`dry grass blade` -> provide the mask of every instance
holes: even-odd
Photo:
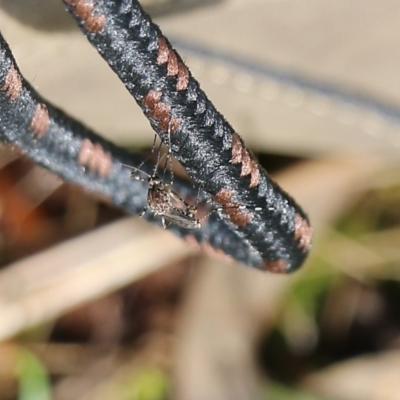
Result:
[[[398,400],[400,397],[400,383],[399,379],[400,363],[400,351],[397,350],[369,356],[363,356],[346,361],[338,363],[321,371],[308,376],[303,382],[303,386],[317,394],[340,400]]]
[[[64,243],[44,252],[10,266],[0,274],[0,338],[4,339],[32,326],[51,320],[71,309],[89,300],[111,292],[161,267],[167,263],[175,261],[190,253],[191,249],[183,242],[164,231],[153,229],[144,222],[126,219]]]

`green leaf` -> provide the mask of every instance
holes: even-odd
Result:
[[[51,396],[50,389],[51,385],[47,369],[39,359],[31,352],[25,349],[21,348],[19,352],[19,360],[17,370],[17,374],[19,383],[18,400],[51,400]]]

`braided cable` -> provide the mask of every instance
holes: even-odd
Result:
[[[138,104],[163,142],[170,145],[173,155],[181,162],[190,176],[220,208],[220,215],[242,236],[247,239],[263,259],[258,268],[275,272],[290,272],[299,267],[306,257],[311,245],[312,231],[307,216],[291,197],[273,182],[240,137],[208,99],[178,54],[136,0],[63,0],[69,10],[88,39],[119,77]]]
[[[37,94],[21,74],[8,46],[0,33],[0,140],[18,147],[25,154],[39,165],[57,174],[65,180],[79,184],[130,213],[139,215],[147,203],[148,184],[131,178],[129,169],[122,167],[121,163],[136,166],[141,164],[144,159],[112,144],[53,106]],[[188,230],[172,224],[167,228],[197,248],[201,247],[208,251],[224,257],[233,258],[249,266],[257,267],[262,262],[261,257],[244,238],[216,215],[212,215],[199,230]],[[183,198],[196,198],[197,192],[192,185],[178,179],[174,179],[174,188]],[[161,220],[150,213],[146,213],[144,218],[159,225]],[[146,163],[141,168],[148,174],[152,174],[153,167]]]

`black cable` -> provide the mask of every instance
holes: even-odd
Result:
[[[80,27],[89,40],[119,77],[142,109],[154,129],[165,143],[170,144],[173,155],[182,163],[189,175],[222,209],[221,215],[259,252],[263,261],[259,268],[276,272],[289,272],[299,267],[310,249],[312,232],[306,215],[290,196],[271,180],[239,136],[208,99],[179,56],[136,0],[63,0],[69,10],[75,17]]]
[[[108,198],[114,204],[133,214],[139,214],[146,204],[148,185],[144,182],[135,180],[130,177],[130,170],[121,166],[121,164],[136,166],[140,165],[143,159],[124,150],[105,140],[40,97],[22,76],[7,44],[0,33],[0,140],[18,146],[22,152],[38,164],[55,173],[65,180],[79,184],[102,197]],[[172,224],[167,228],[196,246],[200,244],[207,250],[227,255],[249,266],[257,267],[262,263],[261,256],[230,225],[213,214],[199,230],[188,230]],[[196,198],[197,192],[189,183],[174,179],[174,188],[182,198]],[[145,218],[160,225],[160,219],[147,212]],[[141,168],[150,175],[154,168],[146,163]]]

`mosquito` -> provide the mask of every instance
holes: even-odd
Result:
[[[132,178],[148,183],[149,187],[147,195],[147,203],[140,215],[141,218],[148,210],[152,211],[154,215],[160,216],[163,227],[167,227],[166,221],[187,229],[199,229],[201,226],[200,221],[197,217],[197,208],[199,193],[196,201],[196,205],[192,205],[188,203],[172,189],[173,180],[172,167],[171,168],[171,183],[164,183],[156,173],[160,162],[160,155],[161,145],[160,143],[157,159],[153,173],[150,175],[139,168],[147,161],[145,159],[138,167],[134,167],[124,164],[120,164],[134,170],[130,173]],[[164,177],[168,162],[171,166],[171,155],[169,150],[166,158],[166,162],[164,168]],[[155,137],[152,148],[152,154],[155,148],[156,137]],[[147,176],[147,179],[140,176],[138,173],[139,172]]]
[[[197,219],[197,206],[189,204],[179,196],[176,192],[172,190],[171,185],[163,183],[156,174],[148,177],[149,188],[147,198],[147,204],[142,212],[140,216],[143,216],[148,208],[156,215],[160,216],[164,228],[166,228],[166,221],[170,222],[187,229],[198,229],[201,227],[199,219]]]

